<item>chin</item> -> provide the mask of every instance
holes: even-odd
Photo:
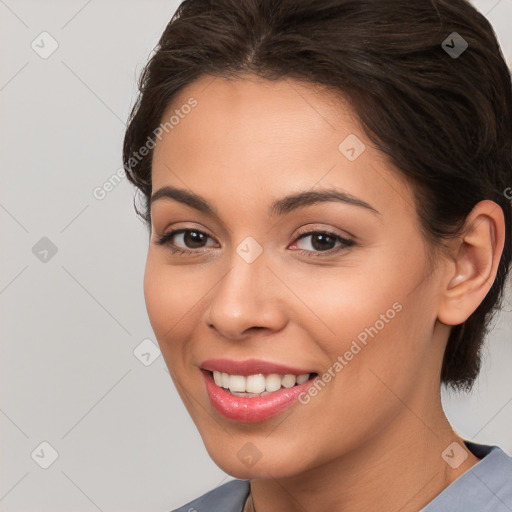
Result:
[[[297,465],[297,456],[287,459],[275,453],[267,457],[263,456],[254,462],[249,460],[245,463],[243,455],[238,456],[238,450],[233,450],[233,455],[227,456],[225,451],[217,453],[214,451],[207,450],[212,460],[222,471],[235,478],[245,480],[253,479],[284,478],[291,477],[306,469]]]

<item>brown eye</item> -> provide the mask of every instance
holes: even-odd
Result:
[[[172,231],[160,236],[156,243],[159,245],[165,245],[169,247],[172,252],[178,252],[183,253],[194,252],[194,249],[201,249],[206,247],[205,242],[212,237],[201,231],[194,229],[181,229]]]
[[[299,253],[312,256],[320,256],[324,253],[332,254],[339,251],[354,245],[353,241],[342,237],[334,233],[323,231],[310,231],[301,235],[293,245],[299,246],[298,242],[310,238],[309,242],[304,244],[306,247],[299,248]],[[335,245],[339,243],[337,247]]]
[[[334,248],[336,242],[335,238],[325,233],[315,233],[315,234],[304,236],[299,239],[303,240],[305,238],[311,237],[311,240],[309,244],[313,249],[317,251],[325,251]]]
[[[189,248],[200,248],[205,241],[208,237],[203,232],[197,231],[188,230],[183,232],[183,241],[185,245]]]

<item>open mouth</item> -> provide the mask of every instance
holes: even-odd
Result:
[[[208,373],[217,386],[227,392],[234,396],[243,397],[261,397],[266,396],[283,389],[289,389],[301,385],[319,375],[315,372],[298,375],[288,374],[284,375],[274,374],[257,374],[245,376],[237,375],[231,375],[223,372],[206,370],[201,371]]]
[[[254,423],[264,421],[280,414],[288,408],[300,402],[300,396],[314,385],[314,380],[318,378],[318,373],[313,372],[296,375],[288,374],[265,373],[249,374],[244,376],[227,374],[223,372],[201,368],[200,370],[204,379],[205,389],[212,406],[219,414],[230,420],[245,423]]]

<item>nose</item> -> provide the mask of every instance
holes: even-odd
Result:
[[[211,299],[206,316],[210,329],[214,329],[225,338],[233,340],[240,340],[254,336],[256,331],[260,331],[262,335],[279,331],[286,325],[287,317],[284,300],[286,294],[283,283],[275,276],[275,272],[267,267],[268,263],[263,252],[255,261],[248,263],[236,253],[230,261],[231,267],[224,275],[212,291]]]

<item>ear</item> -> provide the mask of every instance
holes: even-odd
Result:
[[[446,277],[439,306],[438,319],[443,323],[449,325],[457,325],[463,323],[476,309],[486,296],[495,279],[504,245],[505,233],[505,224],[503,212],[499,205],[489,200],[485,200],[478,203],[467,217],[462,235],[450,243],[452,250],[452,261],[446,266]]]

